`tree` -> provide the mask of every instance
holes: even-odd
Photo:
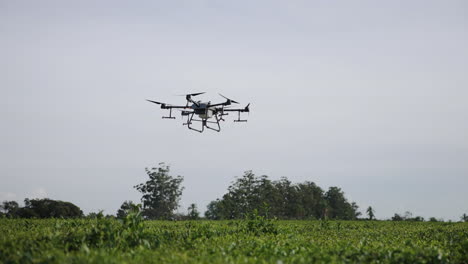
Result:
[[[465,222],[468,222],[468,216],[465,212],[461,217],[461,220]]]
[[[81,209],[77,206],[72,203],[63,201],[47,199],[24,199],[25,206],[18,209],[17,214],[19,217],[26,218],[69,218],[82,217],[83,213]]]
[[[408,211],[406,211],[403,217],[404,220],[408,220],[412,218],[413,216],[412,212]]]
[[[324,193],[322,189],[313,182],[307,182],[301,183],[295,185],[295,190],[298,194],[298,200],[304,210],[304,214],[302,218],[315,219],[319,219],[323,217],[323,212],[326,207],[326,202],[323,197]]]
[[[342,192],[340,188],[336,187],[330,187],[328,191],[325,194],[325,199],[327,203],[328,207],[328,216],[333,219],[354,220],[359,214],[358,210],[357,212],[358,206],[354,203],[350,204],[344,196],[344,192]]]
[[[195,220],[199,219],[199,212],[198,212],[196,204],[192,203],[188,208],[188,213],[187,215],[190,220]]]
[[[396,212],[393,217],[390,219],[393,221],[400,221],[404,220],[404,218],[398,214]]]
[[[375,215],[373,214],[375,213],[373,208],[370,206],[369,206],[366,211],[369,217],[369,220],[374,220]]]
[[[121,209],[118,209],[116,216],[117,218],[122,219],[126,217],[131,211],[135,209],[136,205],[131,201],[124,201],[120,208]]]
[[[271,192],[273,188],[269,179],[268,181],[267,176],[257,176],[250,171],[246,171],[242,177],[238,178],[228,187],[228,191],[221,199],[211,203],[208,206],[208,210],[206,213],[208,219],[236,219],[243,218],[245,215],[257,210],[262,214],[266,214],[264,207],[264,203],[269,204],[275,196]]]
[[[17,202],[15,201],[3,201],[2,205],[0,206],[3,211],[7,217],[16,217],[16,214],[19,208],[19,206]]]
[[[71,203],[57,200],[45,199],[30,199],[26,198],[24,201],[25,205],[24,207],[19,207],[18,203],[14,201],[4,201],[1,207],[7,217],[34,218],[70,218],[79,217],[83,216],[83,213],[79,207]]]
[[[243,176],[238,178],[228,187],[228,191],[220,198],[208,204],[205,216],[209,219],[238,219],[243,218],[255,211],[261,216],[270,217],[276,217],[282,219],[317,219],[328,216],[335,219],[355,219],[360,215],[357,204],[348,202],[340,188],[333,187],[326,193],[318,186],[312,182],[307,182],[294,184],[285,177],[277,181],[270,181],[266,175],[258,176],[254,175],[251,171],[246,171]]]
[[[257,208],[258,203],[261,199],[259,196],[258,187],[261,183],[261,179],[250,171],[246,171],[242,177],[236,179],[236,180],[232,185],[228,187],[228,193],[225,198],[231,202],[232,206],[230,206],[232,216],[235,216],[235,218],[240,218],[244,216],[244,214],[252,212],[253,210]]]
[[[214,201],[211,201],[207,206],[207,211],[205,211],[205,216],[207,219],[214,220],[218,220],[222,219],[222,216],[220,210],[220,205],[221,201],[218,199]]]
[[[97,212],[93,212],[87,213],[89,214],[85,217],[92,219],[99,219],[104,218],[104,210],[100,210]]]
[[[352,216],[352,219],[357,219],[362,213],[358,211],[359,207],[356,202],[352,202],[350,208],[348,210],[348,215]]]
[[[150,179],[144,183],[134,186],[143,195],[141,199],[143,206],[143,215],[149,219],[170,219],[174,216],[174,211],[178,208],[180,197],[184,188],[181,185],[183,178],[182,176],[172,177],[174,176],[169,175],[170,167],[161,162],[158,167],[149,169],[145,168],[146,172]]]

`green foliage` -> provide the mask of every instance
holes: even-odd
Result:
[[[269,219],[265,216],[259,215],[257,210],[255,208],[252,213],[246,215],[245,221],[241,222],[240,221],[242,227],[241,229],[245,232],[247,232],[252,233],[256,235],[265,234],[277,234],[278,232],[277,226],[276,224],[277,220],[275,219]]]
[[[196,204],[192,203],[188,208],[188,213],[187,215],[188,219],[192,220],[196,220],[199,219],[199,214],[198,210],[196,206]]]
[[[210,220],[220,220],[222,216],[222,212],[221,211],[222,208],[220,204],[218,203],[222,202],[218,199],[219,200],[212,201],[207,205],[207,209],[205,212],[205,217]]]
[[[255,210],[261,215],[265,214],[263,203],[269,204],[269,214],[280,219],[320,219],[324,218],[352,220],[357,218],[359,214],[358,207],[355,203],[348,202],[340,188],[332,187],[325,193],[319,186],[312,182],[307,182],[296,184],[291,183],[285,176],[278,181],[270,181],[267,176],[257,176],[250,171],[246,171],[243,177],[238,178],[229,186],[228,191],[222,198],[211,202],[208,206],[205,215],[208,219],[241,219]]]
[[[19,208],[19,206],[17,202],[15,201],[3,201],[1,205],[0,204],[0,209],[3,211],[5,216],[10,217],[17,217],[17,212]]]
[[[356,219],[358,215],[357,209],[357,205],[354,203],[349,203],[344,196],[344,192],[342,192],[340,188],[336,187],[330,187],[328,191],[325,193],[324,197],[327,204],[327,217],[331,219],[340,219],[349,220]]]
[[[408,211],[406,212],[405,212],[404,216],[402,216],[396,213],[394,215],[391,219],[393,221],[408,221],[423,222],[424,220],[424,218],[420,216],[413,217],[412,213]],[[430,221],[434,222],[435,218],[432,217],[430,220]]]
[[[104,216],[104,210],[100,210],[96,213],[97,212],[93,212],[87,213],[89,214],[85,217],[92,219],[99,218],[103,218]]]
[[[24,207],[19,207],[18,203],[14,201],[4,201],[1,207],[5,212],[7,217],[16,218],[16,217],[23,218],[71,218],[82,217],[83,213],[80,208],[72,203],[68,202],[61,201],[48,199],[27,199],[27,197],[24,201],[25,205]]]
[[[467,222],[468,222],[468,215],[465,213],[464,213],[461,218],[462,221]]]
[[[159,167],[148,169],[147,167],[146,171],[150,179],[144,183],[134,186],[143,195],[141,199],[143,206],[143,215],[149,219],[171,219],[174,214],[174,210],[178,209],[178,204],[184,188],[180,186],[184,178],[180,176],[174,177],[169,175],[170,167],[160,162]]]
[[[102,216],[94,219],[0,219],[0,263],[385,263],[466,263],[468,254],[468,223],[415,222],[409,221],[394,222],[390,221],[336,221],[332,220],[310,221],[283,221],[272,219],[255,211],[242,220],[220,221],[144,221],[139,207],[135,207],[122,219],[109,219]]]
[[[396,213],[395,213],[393,217],[390,219],[393,221],[403,221],[404,219],[403,217]]]
[[[370,206],[369,206],[366,211],[367,215],[368,213],[369,219],[370,220],[374,220],[375,218],[375,213],[374,209]]]
[[[442,219],[438,219],[434,217],[430,217],[428,221],[433,222],[444,222],[444,220]]]
[[[135,204],[131,201],[124,201],[123,203],[117,212],[116,217],[120,219],[121,219],[125,218],[128,214],[135,206]]]

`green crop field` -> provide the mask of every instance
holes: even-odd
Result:
[[[144,221],[137,215],[131,215],[122,221],[114,219],[47,219],[43,220],[9,219],[0,219],[0,263],[468,263],[468,223],[365,221],[284,221],[268,220],[258,216],[247,220],[223,221]]]

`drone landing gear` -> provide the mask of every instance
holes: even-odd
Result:
[[[189,129],[202,133],[203,132],[205,127],[209,129],[213,130],[217,132],[220,132],[221,130],[219,122],[220,121],[217,115],[216,117],[215,115],[216,121],[209,121],[205,119],[195,119],[193,118],[194,114],[190,114],[190,115],[187,120],[187,123],[182,124],[185,125],[187,125]],[[202,124],[201,129],[198,129],[191,127],[192,121],[201,122]],[[215,128],[208,126],[208,123],[218,124],[217,125],[218,128]]]
[[[172,108],[170,108],[169,111],[169,116],[166,117],[166,116],[161,117],[164,119],[174,119],[176,118],[172,116]]]
[[[241,120],[240,117],[240,110],[238,113],[238,119],[236,120],[233,121],[235,122],[247,122],[247,120]]]
[[[203,125],[209,129],[213,130],[217,132],[220,132],[221,130],[219,122],[221,120],[219,120],[217,115],[215,115],[216,122],[215,122],[204,120]],[[218,128],[213,128],[207,125],[207,123],[212,123],[217,124]]]
[[[203,125],[201,130],[197,129],[194,128],[190,126],[192,123],[192,121],[198,121],[194,119],[193,120],[193,115],[195,114],[191,113],[193,114],[189,114],[187,118],[187,122],[185,123],[183,123],[183,125],[187,125],[189,129],[202,133],[204,128]]]

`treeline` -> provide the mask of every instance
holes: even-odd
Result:
[[[272,181],[266,175],[257,176],[251,171],[247,171],[243,176],[238,178],[229,186],[226,194],[221,198],[211,202],[208,206],[205,215],[207,219],[217,220],[226,219],[240,219],[251,213],[255,212],[261,215],[281,219],[334,219],[351,220],[355,219],[360,215],[357,204],[346,199],[342,190],[337,187],[330,187],[327,192],[312,182],[307,182],[295,184],[284,177],[277,181]],[[149,179],[144,183],[134,186],[142,195],[141,201],[143,215],[148,219],[170,219],[179,218],[174,212],[178,207],[178,203],[183,190],[181,184],[184,178],[180,176],[174,177],[169,174],[170,168],[162,162],[159,167],[146,169]],[[118,215],[125,215],[126,210],[131,207],[130,202],[126,201],[122,205]],[[189,218],[195,218],[197,212],[193,203],[188,210]]]
[[[4,201],[0,206],[0,216],[4,215],[5,216],[11,218],[74,218],[83,217],[83,213],[81,209],[77,206],[72,203],[68,202],[61,201],[48,199],[27,199],[27,197],[24,201],[25,206],[20,208],[19,204],[15,201]]]
[[[356,203],[348,201],[340,187],[331,187],[325,191],[313,182],[293,183],[285,177],[275,181],[269,179],[267,175],[257,176],[251,171],[246,171],[243,176],[235,179],[222,197],[209,203],[204,218],[212,220],[241,219],[253,213],[266,217],[282,219],[325,219],[356,220],[361,214]],[[148,180],[133,187],[142,194],[141,205],[137,205],[131,201],[124,201],[117,213],[116,218],[125,218],[131,210],[139,210],[146,219],[183,220],[194,220],[202,218],[196,206],[193,202],[187,210],[186,214],[177,213],[181,196],[184,189],[182,185],[183,177],[170,175],[170,167],[161,162],[158,167],[146,169]],[[19,218],[70,218],[85,217],[81,209],[73,203],[48,199],[25,199],[25,207],[20,207],[16,201],[4,201],[0,206],[0,217]],[[409,211],[402,215],[396,214],[389,220],[398,221],[425,221],[421,216],[413,217]],[[375,210],[369,206],[366,211],[369,220],[375,220]],[[92,218],[104,216],[102,211],[95,213],[89,213],[86,217]],[[468,217],[465,213],[460,219],[468,223]],[[432,217],[428,221],[444,221]],[[116,217],[111,214],[104,217]]]
[[[206,218],[215,220],[222,219],[239,219],[254,211],[258,212],[259,214],[280,219],[334,219],[351,220],[355,219],[360,215],[357,204],[346,199],[342,190],[337,187],[330,187],[326,192],[313,182],[293,183],[284,177],[279,180],[275,181],[270,180],[267,175],[257,176],[251,171],[247,171],[242,177],[236,179],[223,197],[209,203],[205,214]]]

